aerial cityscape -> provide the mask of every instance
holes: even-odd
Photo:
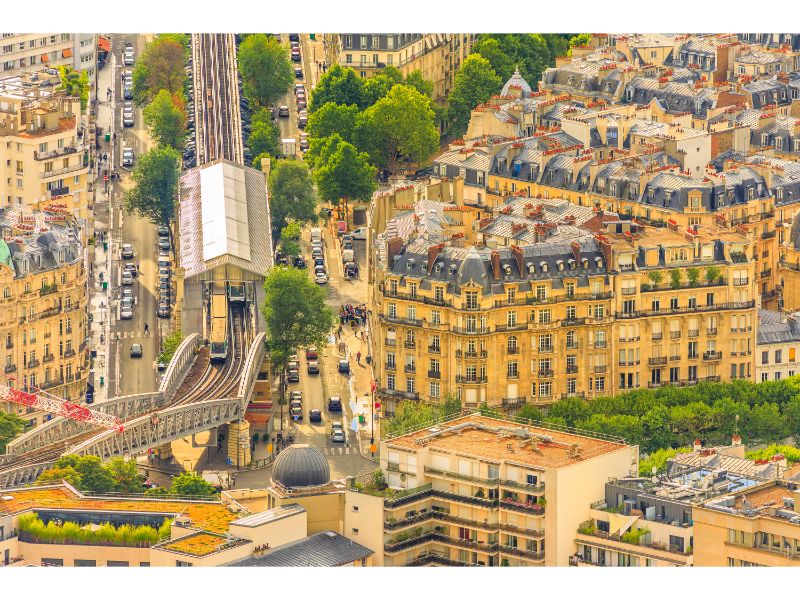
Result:
[[[0,340],[5,339],[4,383],[0,388],[0,567],[44,566],[287,567],[515,567],[800,566],[800,33],[159,33],[5,33],[0,44]]]

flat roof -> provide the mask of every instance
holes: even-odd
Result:
[[[248,516],[231,522],[230,524],[247,527],[256,527],[267,523],[276,521],[306,512],[305,508],[296,504],[292,504],[272,509]]]
[[[240,516],[218,501],[208,501],[168,500],[129,498],[105,498],[84,496],[63,485],[52,486],[5,490],[0,490],[0,514],[11,514],[40,509],[116,511],[131,513],[168,513],[187,516],[195,528],[217,533],[226,533],[230,523]]]
[[[604,435],[587,432],[569,432],[487,417],[475,413],[388,440],[388,446],[411,450],[427,447],[432,450],[473,456],[477,458],[511,462],[542,468],[563,468],[630,446],[619,438],[603,439]]]
[[[200,194],[202,221],[203,251],[203,260],[208,261],[228,253],[247,261],[251,260],[250,238],[248,224],[247,192],[245,186],[245,172],[228,163],[216,163],[200,171]]]

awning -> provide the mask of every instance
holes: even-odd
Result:
[[[49,60],[49,55],[46,53],[41,56],[41,61],[44,62],[48,62]]]
[[[99,37],[98,40],[98,49],[102,51],[109,52],[111,51],[111,47],[110,40],[107,40],[109,39],[103,37]]]
[[[62,57],[64,58],[68,58],[72,57],[73,53],[72,54],[72,49],[67,48],[62,51]]]

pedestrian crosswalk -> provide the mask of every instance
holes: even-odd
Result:
[[[125,339],[131,339],[139,335],[136,331],[117,331],[112,333],[112,339],[116,340]]]
[[[356,449],[349,447],[325,447],[321,449],[325,455],[331,456],[344,455],[349,455],[356,452]]]

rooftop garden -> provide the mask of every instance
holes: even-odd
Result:
[[[19,530],[23,538],[27,537],[29,541],[37,543],[53,543],[142,547],[148,547],[162,540],[169,538],[171,530],[170,519],[165,519],[159,530],[149,526],[138,526],[124,525],[117,527],[109,523],[82,525],[69,521],[61,523],[52,520],[46,524],[40,519],[37,513],[31,512],[21,516],[19,520]]]
[[[205,556],[224,549],[238,545],[242,541],[238,540],[229,541],[226,537],[220,535],[203,532],[199,532],[162,545],[161,549],[188,554],[194,556]]]

